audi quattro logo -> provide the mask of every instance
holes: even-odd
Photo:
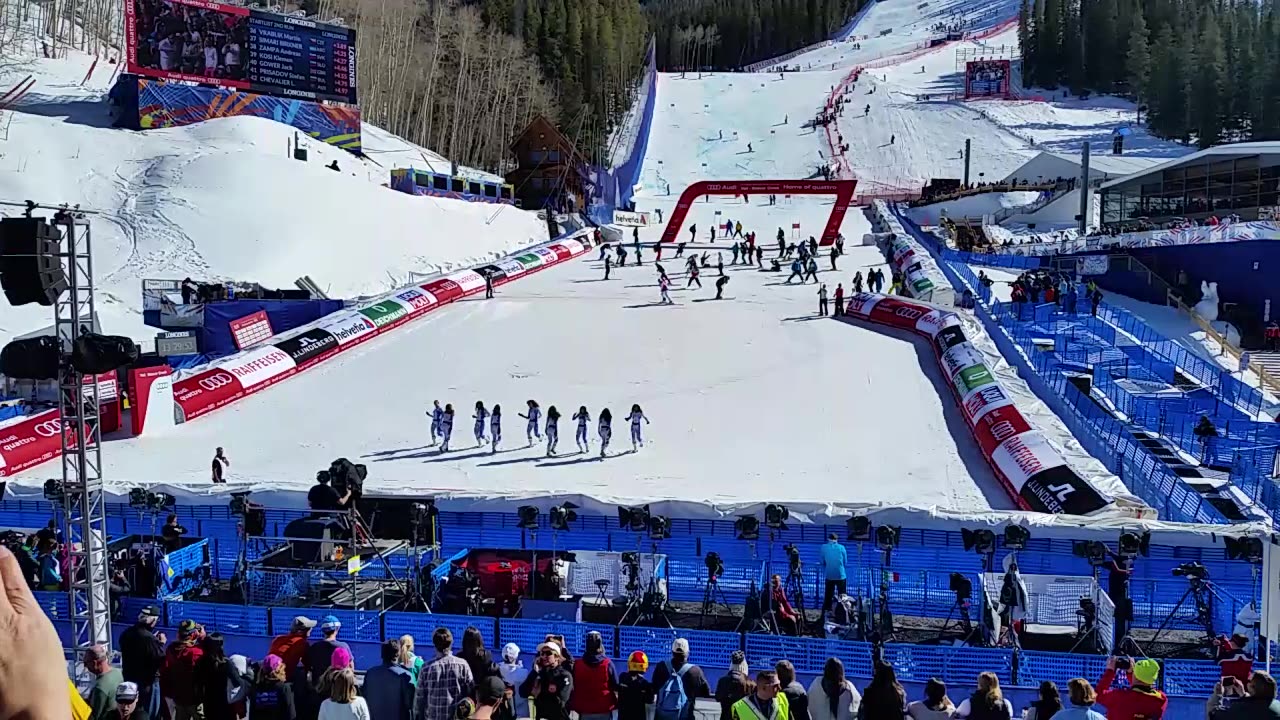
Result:
[[[920,318],[926,311],[921,310],[911,307],[904,306],[898,308],[895,313],[897,316],[913,320]]]
[[[233,378],[229,375],[225,374],[219,374],[211,377],[202,378],[199,382],[200,387],[206,390],[212,391],[228,385],[233,382]]]
[[[41,437],[50,438],[57,436],[61,433],[62,429],[61,423],[59,419],[52,419],[38,424],[34,426],[34,432]]]

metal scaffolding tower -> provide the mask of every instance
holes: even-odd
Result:
[[[59,256],[64,262],[68,287],[55,298],[55,334],[60,343],[59,404],[61,427],[63,509],[63,535],[69,549],[69,561],[63,571],[68,580],[70,619],[72,623],[71,646],[78,651],[95,644],[110,646],[111,636],[106,522],[100,446],[100,413],[95,376],[87,376],[71,367],[72,348],[83,333],[91,331],[95,314],[90,223],[81,212],[48,207],[57,211],[54,224],[63,232],[65,245]]]

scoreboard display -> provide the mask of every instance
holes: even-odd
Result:
[[[321,23],[304,18],[197,0],[126,0],[127,71],[149,77],[204,83],[245,90],[261,94],[317,101],[357,102],[355,30]]]

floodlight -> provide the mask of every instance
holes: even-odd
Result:
[[[734,527],[737,539],[742,540],[755,540],[759,539],[760,533],[760,522],[756,517],[749,515],[741,515],[734,522]]]
[[[648,504],[642,507],[632,507],[622,506],[618,507],[619,527],[622,529],[628,529],[635,532],[642,532],[646,530],[648,526],[650,513]]]
[[[65,490],[61,480],[55,479],[48,479],[43,486],[43,495],[45,499],[54,502],[60,502],[64,500],[65,496]]]
[[[882,550],[890,550],[897,547],[900,541],[900,526],[881,525],[875,529],[876,539],[878,548]]]
[[[665,539],[671,537],[670,526],[670,522],[667,517],[659,515],[652,515],[649,519],[648,534],[650,539],[657,540]]]
[[[149,497],[150,493],[144,488],[137,487],[130,490],[128,496],[128,504],[131,509],[144,510],[149,507]]]
[[[526,505],[517,508],[518,521],[517,526],[522,529],[529,530],[536,530],[539,526],[539,509],[535,506]]]
[[[961,530],[963,546],[965,550],[972,550],[981,555],[992,554],[995,549],[995,535],[991,530],[983,528],[984,529],[973,530],[962,528]]]
[[[411,522],[420,525],[429,522],[438,515],[438,510],[436,507],[434,498],[427,498],[420,502],[415,502],[411,504]]]
[[[249,508],[250,504],[248,499],[252,491],[235,491],[231,493],[231,499],[229,502],[229,510],[232,516],[245,516]]]
[[[1003,543],[1006,549],[1016,551],[1025,549],[1031,535],[1030,531],[1024,527],[1017,525],[1009,525],[1004,528],[1003,535]]]
[[[1149,547],[1150,533],[1145,531],[1139,535],[1138,533],[1127,531],[1121,533],[1118,543],[1118,554],[1123,557],[1128,558],[1133,558],[1139,555],[1147,556],[1149,552]]]
[[[549,509],[549,525],[554,530],[559,530],[568,531],[571,523],[577,519],[576,509],[579,507],[570,502],[565,502],[559,506],[555,506]]]
[[[1253,537],[1236,538],[1224,537],[1227,558],[1231,560],[1244,560],[1251,563],[1262,563],[1264,551],[1262,542],[1259,538]]]
[[[764,513],[764,523],[769,529],[786,530],[785,522],[789,517],[789,509],[784,505],[776,503],[770,503],[765,506]]]
[[[846,521],[847,535],[847,540],[863,542],[871,540],[872,524],[869,518],[864,516],[855,516],[850,518]]]
[[[1104,565],[1107,561],[1107,549],[1104,543],[1096,541],[1072,541],[1072,551],[1075,556],[1087,559],[1092,566]]]

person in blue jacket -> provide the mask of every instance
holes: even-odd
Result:
[[[822,612],[826,613],[830,608],[834,598],[847,592],[847,577],[846,573],[847,555],[846,548],[838,541],[838,537],[834,532],[828,535],[828,541],[820,549],[820,556],[825,578],[825,588]]]

